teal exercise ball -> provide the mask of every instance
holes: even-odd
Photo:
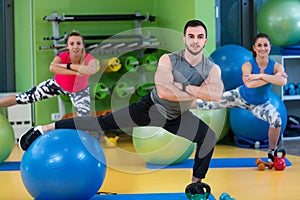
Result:
[[[259,9],[257,17],[257,27],[260,32],[268,34],[273,45],[282,46],[286,46],[293,45],[297,44],[300,40],[300,0],[269,0]]]
[[[1,113],[0,116],[0,163],[4,162],[10,155],[14,147],[15,143],[15,137],[13,129],[11,125],[7,119]]]
[[[83,131],[67,129],[57,129],[43,134],[35,140],[24,154],[21,160],[20,172],[23,183],[25,187],[32,197],[37,200],[42,199],[53,199],[57,200],[76,199],[90,199],[100,188],[104,180],[106,172],[106,162],[105,155],[99,143],[94,137]]]
[[[191,112],[205,123],[215,132],[217,140],[218,141],[222,140],[226,135],[229,129],[230,129],[229,120],[229,110],[225,108],[224,109],[208,110],[195,109],[191,109]]]
[[[173,165],[182,163],[190,157],[194,151],[195,147],[195,143],[192,142],[184,138],[175,135],[171,133],[160,127],[144,126],[146,127],[137,127],[133,128],[132,137],[134,147],[136,151],[146,162],[150,164],[161,165]]]

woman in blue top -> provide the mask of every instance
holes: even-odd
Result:
[[[235,89],[223,93],[221,102],[210,102],[197,99],[196,104],[197,108],[202,109],[209,109],[230,108],[235,107],[244,108],[252,112],[256,117],[270,123],[268,134],[269,140],[269,148],[268,155],[269,161],[273,161],[274,150],[277,145],[280,133],[282,121],[279,113],[273,105],[268,100],[267,94],[271,89],[273,84],[275,85],[282,86],[286,84],[287,80],[287,76],[282,65],[269,58],[271,48],[270,39],[268,35],[259,32],[254,38],[252,46],[253,58],[242,65],[242,79],[244,84]]]

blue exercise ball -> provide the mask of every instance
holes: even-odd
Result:
[[[282,46],[296,45],[300,41],[299,37],[300,33],[300,0],[270,0],[261,6],[258,12],[257,19],[257,26],[259,31],[268,34],[273,45]]]
[[[238,136],[254,142],[257,141],[263,141],[268,140],[268,134],[269,124],[263,120],[259,119],[251,112],[245,109],[239,108],[234,108],[230,109],[230,117],[229,115],[231,129],[235,136]],[[286,108],[280,97],[273,92],[269,92],[268,96],[271,103],[277,110],[280,113],[282,121],[281,134],[283,133],[287,123],[287,113]]]
[[[244,63],[248,61],[252,58],[252,56],[251,52],[247,49],[239,45],[228,44],[230,45],[225,45],[218,48],[210,55],[211,60],[215,63],[220,66],[222,72],[221,76],[224,84],[225,91],[227,91],[235,88],[243,84],[242,77],[242,73],[241,68]]]
[[[57,200],[76,199],[88,199],[95,195],[103,183],[106,173],[106,160],[105,155],[98,141],[93,137],[85,132],[76,130],[66,129],[59,129],[45,133],[34,141],[27,151],[23,154],[20,171],[22,180],[25,187],[32,197],[36,199],[53,199]]]

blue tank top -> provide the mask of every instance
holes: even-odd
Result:
[[[240,85],[240,89],[239,89],[241,97],[248,103],[256,105],[264,103],[269,100],[268,95],[269,91],[271,91],[272,85],[273,84],[269,83],[267,84],[257,88],[248,88],[244,83],[241,87]],[[274,75],[274,67],[275,61],[271,59],[269,59],[268,65],[265,70],[264,72],[265,74]],[[259,74],[260,72],[260,70],[258,66],[255,58],[253,58],[249,61],[252,66],[252,74]]]

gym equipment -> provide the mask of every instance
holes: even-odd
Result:
[[[46,16],[45,15],[44,20],[55,22],[74,21],[122,21],[135,20],[139,20],[144,21],[149,20],[150,22],[155,21],[155,16],[147,15],[142,15],[138,12],[134,14],[124,14],[104,15],[66,15],[58,16],[57,13],[54,13],[50,16]]]
[[[96,99],[100,100],[104,99],[111,93],[110,90],[104,83],[100,82],[98,83],[93,87],[93,91],[91,92]]]
[[[296,87],[295,91],[296,89],[296,95],[300,95],[300,83],[297,83],[295,87]]]
[[[224,192],[220,195],[220,196],[219,200],[235,200],[235,198],[232,198],[228,193]]]
[[[211,191],[211,189],[209,185],[205,183],[201,182],[195,182],[197,183],[192,183],[188,185],[185,189],[185,193],[187,198],[191,200],[207,200],[209,198]]]
[[[284,148],[276,148],[274,152],[274,164],[273,162],[274,168],[275,170],[280,171],[284,170],[286,167],[286,162],[285,160],[286,152]],[[279,153],[281,153],[281,156],[279,156]]]
[[[259,172],[260,171],[264,171],[267,166],[269,168],[267,169],[272,169],[273,167],[273,163],[271,162],[265,162],[258,158],[256,158],[255,162],[258,167]]]
[[[156,56],[152,54],[145,54],[143,58],[141,63],[143,64],[146,69],[147,70],[152,71],[156,70],[157,66],[158,60],[157,56]]]
[[[269,0],[264,4],[262,5],[258,12],[257,19],[257,26],[259,31],[268,34],[273,45],[282,46],[296,45],[300,41],[299,37],[300,33],[300,2],[291,0],[286,1],[276,0]]]
[[[105,70],[105,72],[116,72],[120,70],[122,66],[120,61],[119,58],[115,57],[111,57],[113,58],[107,59],[102,60],[100,66],[104,68]]]
[[[134,56],[130,55],[132,56],[127,56],[124,60],[123,64],[123,68],[125,68],[125,70],[129,72],[133,72],[137,71],[137,67],[139,64],[139,63],[138,59]]]
[[[22,157],[20,168],[21,177],[24,185],[28,192],[36,199],[54,199],[58,200],[73,199],[89,199],[99,190],[104,180],[106,173],[106,160],[105,155],[98,141],[92,136],[83,131],[67,129],[59,129],[45,133],[35,140]]]
[[[260,142],[260,148],[268,148],[268,136],[269,124],[264,121],[259,119],[249,111],[245,109],[239,108],[232,108],[229,115],[230,123],[231,128],[235,136],[235,141],[238,146],[246,148],[254,147],[255,142],[258,141]],[[278,95],[273,92],[270,92],[267,94],[271,103],[277,110],[281,114],[282,124],[280,135],[284,132],[287,122],[287,113],[285,105],[282,101]]]
[[[191,112],[206,123],[215,133],[216,135],[217,141],[219,141],[225,137],[230,127],[229,122],[229,110],[225,108],[225,109],[210,110],[190,109]]]
[[[139,31],[141,27],[141,23],[145,21],[149,21],[150,22],[155,21],[155,16],[148,15],[143,15],[139,12],[135,12],[134,14],[123,14],[101,15],[60,15],[59,16],[57,12],[53,12],[50,16],[46,16],[42,19],[52,23],[52,28],[53,36],[44,39],[49,39],[53,40],[53,45],[46,47],[40,47],[40,49],[45,49],[54,48],[55,55],[56,54],[65,47],[65,44],[59,44],[66,38],[66,34],[62,37],[60,37],[59,25],[63,22],[86,22],[95,21],[93,22],[100,21],[135,21],[135,29],[137,30],[134,35],[130,34],[130,35],[113,36],[114,39],[122,39],[126,40],[131,39],[135,39],[134,43],[129,45],[125,48],[127,49],[135,43],[138,43],[138,45],[143,45],[145,48],[144,38],[141,31]],[[90,40],[97,40],[101,39],[112,38],[109,36],[83,36]],[[149,41],[145,42],[151,47],[155,46],[154,42]],[[88,47],[93,46],[98,47],[98,44],[93,44]]]
[[[10,155],[14,147],[15,143],[15,138],[14,131],[10,123],[7,119],[7,118],[0,114],[0,164],[7,159]]]
[[[231,45],[225,45],[218,48],[210,55],[210,57],[214,63],[218,64],[220,66],[222,73],[222,78],[224,85],[225,91],[227,91],[235,88],[243,84],[242,77],[242,73],[241,68],[244,63],[252,58],[251,52],[247,49],[241,46],[237,45],[233,45],[229,44]]]
[[[104,136],[103,138],[105,142],[105,146],[109,148],[115,148],[117,145],[119,138],[119,136],[111,137]]]
[[[125,82],[117,82],[113,88],[113,93],[119,97],[119,98],[123,99],[130,96],[131,95],[135,92],[135,87],[131,86],[129,86],[129,84]]]
[[[155,84],[153,83],[141,83],[139,87],[137,88],[136,93],[137,95],[141,97],[147,94],[153,90],[155,86]]]
[[[283,89],[284,89],[284,94],[287,95],[296,95],[296,91],[297,87],[295,83],[289,83],[285,85]]]
[[[151,164],[158,165],[173,165],[181,163],[188,159],[194,151],[195,144],[188,140],[184,138],[175,135],[171,133],[160,127],[154,127],[149,126],[145,127],[137,127],[133,128],[132,135],[133,144],[136,151],[146,162]]]

